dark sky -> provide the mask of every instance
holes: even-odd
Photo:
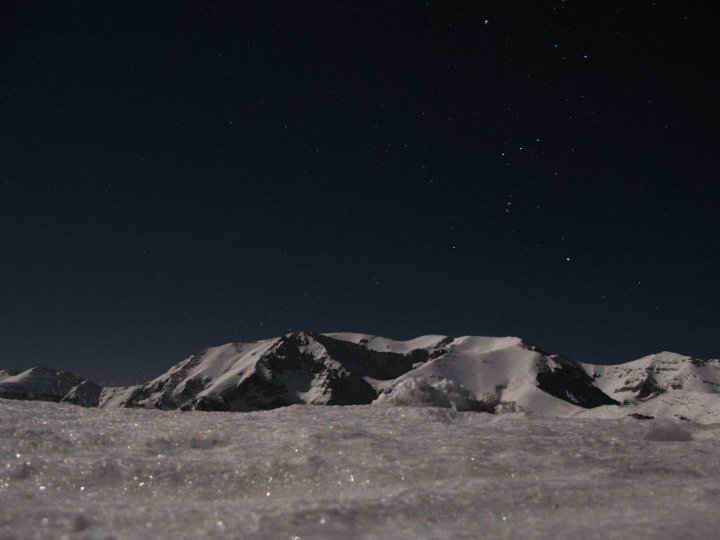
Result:
[[[1,2],[0,7],[0,367],[25,368],[39,364],[72,370],[104,382],[124,383],[150,378],[201,347],[279,335],[291,330],[363,332],[404,339],[423,334],[517,335],[544,349],[591,363],[621,362],[664,349],[705,357],[720,357],[720,111],[718,2],[645,1],[347,2],[307,2]]]

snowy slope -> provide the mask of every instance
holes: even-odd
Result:
[[[571,416],[575,418],[594,419],[616,419],[629,416],[633,416],[638,419],[651,420],[682,421],[703,424],[720,424],[720,395],[716,394],[683,390],[671,390],[645,400],[635,400],[627,402],[621,407],[605,406],[587,410],[582,410]]]
[[[522,342],[519,338],[511,337],[500,338],[467,336],[454,339],[444,344],[447,352],[402,376],[378,399],[378,403],[401,404],[412,403],[407,394],[418,395],[419,401],[423,399],[422,392],[418,393],[418,380],[420,385],[420,391],[424,388],[431,405],[435,396],[444,389],[458,394],[463,389],[470,393],[463,403],[469,409],[492,410],[499,404],[503,408],[519,409],[544,414],[567,416],[577,413],[579,408],[590,408],[614,403],[611,399],[592,385],[592,381],[579,364],[560,357],[550,356]]]
[[[97,406],[100,394],[102,389],[100,385],[69,372],[51,370],[43,367],[35,367],[21,373],[17,373],[9,370],[0,371],[0,398],[51,401],[58,402],[63,401],[85,406]]]
[[[702,360],[670,352],[660,352],[624,364],[603,366],[593,365],[584,365],[585,370],[594,378],[595,385],[620,402],[646,399],[673,390],[681,390],[694,392],[720,394],[720,360]]]
[[[662,352],[620,365],[582,365],[587,373],[593,377],[594,384],[608,395],[623,404],[623,408],[601,408],[580,413],[576,416],[587,418],[611,418],[631,414],[639,418],[687,420],[702,423],[720,423],[720,360],[703,360],[670,352]]]
[[[110,408],[117,407],[122,407],[128,400],[134,391],[141,387],[138,385],[125,387],[104,387],[101,392],[99,397],[98,404],[99,407],[106,407]]]

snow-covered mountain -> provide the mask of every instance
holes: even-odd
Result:
[[[715,394],[720,393],[720,360],[703,360],[670,352],[662,352],[644,357],[634,361],[616,365],[585,365],[587,372],[593,377],[595,385],[617,401],[623,402],[628,401],[645,400],[670,391],[677,390]]]
[[[206,349],[183,360],[158,377],[142,385],[122,388],[102,388],[75,375],[36,368],[20,374],[0,371],[0,396],[24,399],[46,399],[107,407],[134,407],[168,409],[239,411],[270,409],[293,404],[333,405],[430,405],[491,412],[524,411],[536,414],[570,417],[666,416],[714,421],[720,418],[720,360],[699,360],[672,353],[660,353],[621,365],[603,366],[578,363],[558,355],[550,355],[514,337],[453,337],[432,334],[404,342],[358,333],[316,334],[298,332],[251,343],[231,343]]]
[[[0,370],[0,398],[62,402],[67,402],[90,407],[98,406],[102,387],[91,381],[69,372],[51,370],[43,367],[35,367],[20,373],[10,370]]]
[[[232,343],[207,349],[189,357],[148,383],[131,389],[105,393],[102,404],[168,409],[229,410],[234,411],[266,409],[295,404],[336,405],[368,404],[377,398],[380,388],[429,358],[435,349],[433,345],[401,352],[390,350],[378,351],[364,345],[326,335],[297,332],[280,337],[251,343]]]
[[[498,338],[466,336],[447,340],[444,353],[396,379],[379,398],[380,403],[400,403],[426,400],[431,403],[450,390],[449,384],[460,387],[468,393],[462,408],[493,410],[498,407],[539,412],[547,414],[569,415],[581,408],[591,408],[617,403],[592,384],[592,378],[586,373],[581,364],[559,356],[549,355],[513,337]],[[457,408],[460,402],[454,400]],[[453,392],[460,394],[456,387]]]
[[[101,399],[103,406],[147,407],[164,409],[235,410],[267,409],[292,404],[348,405],[378,403],[452,406],[461,409],[493,411],[499,406],[526,410],[569,414],[579,409],[614,404],[613,400],[592,384],[592,379],[578,363],[560,357],[547,355],[515,338],[425,336],[409,341],[395,341],[368,335],[347,333],[315,334],[296,332],[282,337],[251,343],[228,344],[208,349],[186,359],[159,377],[139,387],[105,393]]]
[[[662,352],[644,357],[634,361],[616,365],[584,365],[585,369],[592,378],[595,385],[612,398],[623,404],[622,410],[594,410],[594,416],[614,417],[629,413],[641,418],[676,418],[685,420],[690,419],[704,423],[720,423],[720,360],[704,360],[669,352]]]

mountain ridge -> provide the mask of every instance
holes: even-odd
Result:
[[[86,406],[195,410],[244,411],[261,410],[297,404],[320,405],[350,405],[375,403],[379,405],[430,405],[491,412],[512,410],[561,416],[583,415],[589,409],[613,416],[653,409],[646,404],[662,396],[663,410],[672,410],[678,393],[703,403],[720,394],[720,360],[705,360],[666,351],[652,354],[624,364],[606,365],[583,364],[559,355],[550,354],[514,336],[499,337],[427,335],[404,341],[365,334],[342,332],[317,334],[300,331],[253,342],[224,344],[198,351],[146,383],[125,387],[103,387],[78,375],[36,367],[21,373],[10,370],[0,371],[0,397],[15,399],[36,399],[74,403]]]

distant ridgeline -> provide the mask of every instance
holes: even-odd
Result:
[[[451,407],[458,410],[493,412],[520,412],[568,417],[574,416],[651,418],[658,412],[683,419],[706,421],[720,415],[720,360],[701,360],[665,351],[623,364],[604,366],[584,364],[544,352],[513,337],[453,337],[430,335],[403,342],[355,333],[314,334],[299,332],[251,343],[232,343],[199,351],[145,384],[127,387],[104,387],[74,374],[35,367],[24,372],[0,371],[0,398],[65,402],[91,407],[136,407],[167,410],[240,411],[262,410],[297,404],[320,405],[360,405],[365,404]],[[598,409],[589,416],[588,409]]]

